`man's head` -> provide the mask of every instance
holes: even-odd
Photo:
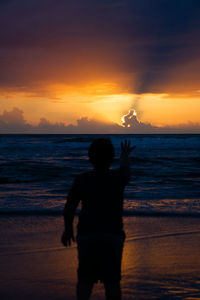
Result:
[[[90,146],[89,149],[88,153],[90,161],[93,165],[95,168],[102,169],[109,168],[114,159],[114,148],[110,140],[106,138],[101,138],[94,140]]]

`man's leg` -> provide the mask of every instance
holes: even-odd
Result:
[[[104,283],[105,289],[106,300],[121,300],[121,291],[120,282],[118,281],[119,282],[111,283]]]
[[[94,283],[90,281],[84,280],[78,280],[77,287],[77,300],[88,300],[90,297],[91,296],[92,290]]]

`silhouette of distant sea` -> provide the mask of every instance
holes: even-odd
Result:
[[[61,214],[66,200],[66,195],[75,176],[80,173],[92,168],[88,160],[87,153],[88,147],[94,138],[101,136],[99,135],[29,135],[0,135],[0,214],[6,214]],[[111,138],[116,150],[116,159],[112,168],[119,167],[120,142],[126,138],[130,139],[132,145],[137,145],[131,159],[132,178],[125,191],[124,214],[159,215],[185,215],[200,216],[200,135],[194,134],[133,135],[105,135]]]

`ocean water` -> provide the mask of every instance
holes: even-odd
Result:
[[[90,142],[99,135],[0,135],[0,213],[49,214],[62,214],[67,194],[75,176],[80,173],[92,168],[88,160],[87,153]],[[120,144],[126,137],[137,147],[131,155],[131,180],[124,193],[124,214],[163,214],[200,215],[200,135],[182,135],[108,135],[113,142],[116,152],[116,157],[112,168],[119,167]]]

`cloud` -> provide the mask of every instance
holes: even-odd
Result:
[[[9,87],[42,93],[41,87],[47,83],[60,82],[69,85],[79,84],[81,82],[97,80],[107,80],[111,78],[120,83],[130,92],[143,93],[172,93],[181,92],[181,87],[185,86],[185,92],[192,92],[199,89],[199,74],[200,62],[199,58],[200,44],[200,0],[186,0],[178,1],[158,0],[152,1],[140,0],[136,1],[128,0],[123,1],[113,0],[79,0],[75,1],[67,0],[56,1],[52,0],[13,0],[0,2],[0,27],[5,29],[0,32],[1,45],[0,50],[1,61],[0,86],[5,88]],[[174,84],[174,79],[178,80],[178,85]]]
[[[200,133],[200,123],[193,123],[183,124],[176,126],[170,126],[160,127],[152,126],[151,124],[139,122],[136,117],[132,115],[132,118],[126,119],[122,126],[115,123],[107,123],[94,119],[89,119],[85,117],[78,119],[76,125],[71,124],[67,125],[62,122],[58,123],[53,123],[45,118],[41,118],[39,124],[34,126],[30,124],[25,120],[24,116],[23,111],[16,107],[9,111],[4,111],[0,116],[0,134],[13,133],[18,133],[22,134],[25,133],[29,134],[33,133],[42,134],[103,134],[101,133],[108,134],[145,134],[149,133],[153,134],[158,133]]]
[[[23,111],[15,107],[10,111],[6,111],[6,109],[2,114],[1,116],[0,114],[0,121],[6,124],[11,124],[16,125],[14,124],[20,125],[25,124],[25,120],[23,115]]]

